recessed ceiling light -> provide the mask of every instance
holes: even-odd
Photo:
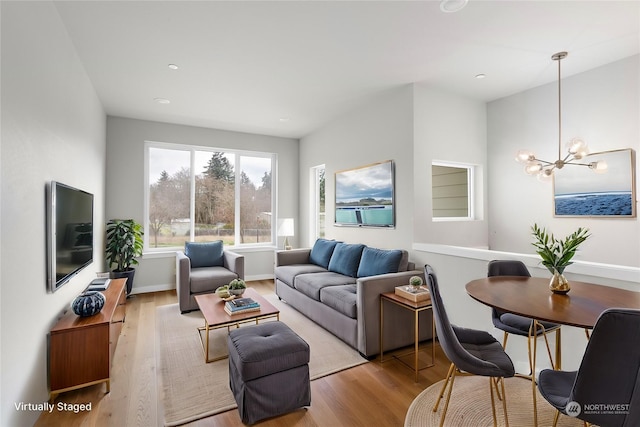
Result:
[[[179,68],[179,66],[175,64],[168,64],[168,68],[172,70],[178,70]]]
[[[474,76],[476,77],[474,78],[479,79],[483,79],[487,76],[485,74],[481,73]]]
[[[468,0],[442,0],[440,3],[440,8],[442,12],[449,13],[460,11],[462,9],[468,4]]]
[[[287,117],[283,117],[278,120],[283,123],[290,121],[289,120],[289,118]]]
[[[170,100],[163,98],[154,98],[154,100],[156,103],[163,104],[170,104]]]

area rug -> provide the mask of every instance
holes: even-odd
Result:
[[[157,358],[158,375],[166,426],[180,425],[238,407],[229,388],[228,369],[228,358],[208,364],[204,362],[203,348],[196,328],[204,325],[202,314],[198,311],[181,315],[177,304],[159,306],[156,310]],[[312,380],[367,362],[359,353],[331,334],[302,315],[272,294],[265,297],[280,310],[280,319],[305,340],[310,345],[310,376]],[[210,358],[227,354],[227,328],[210,331]]]
[[[454,386],[446,416],[444,426],[454,427],[469,426],[476,427],[493,426],[493,422],[488,378],[475,376],[464,376],[455,378]],[[507,406],[509,426],[533,426],[533,403],[531,381],[518,377],[505,379],[505,389],[507,397]],[[443,380],[430,386],[417,396],[410,406],[405,419],[405,427],[424,427],[439,426],[444,400],[441,401],[437,413],[432,410],[444,382]],[[537,398],[538,426],[552,426],[555,413],[555,409],[547,403],[538,391]],[[561,414],[557,426],[562,427],[583,427],[582,421]],[[504,425],[504,415],[501,401],[496,398],[496,414],[499,427]]]

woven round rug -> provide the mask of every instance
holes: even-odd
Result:
[[[488,377],[470,376],[456,376],[450,401],[445,420],[444,426],[452,427],[471,426],[476,427],[493,426],[489,381]],[[505,390],[507,397],[507,406],[509,426],[522,426],[533,425],[533,402],[531,381],[523,378],[516,377],[505,379]],[[433,412],[433,408],[445,380],[443,380],[430,386],[417,396],[410,406],[405,419],[404,427],[414,427],[439,426],[441,416],[445,401],[446,395],[441,401],[437,412]],[[543,426],[552,426],[555,410],[537,391],[538,425]],[[568,427],[580,427],[584,425],[580,420],[561,414],[557,426]],[[505,426],[502,401],[498,400],[494,390],[494,395],[497,421],[499,426]]]

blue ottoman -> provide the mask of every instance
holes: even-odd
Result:
[[[278,320],[253,326],[247,326],[232,330],[228,337],[230,387],[234,395],[242,421],[246,424],[252,424],[260,420],[289,412],[295,409],[310,405],[311,398],[309,368],[310,351],[308,344],[286,325]]]

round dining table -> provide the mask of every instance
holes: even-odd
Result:
[[[496,276],[473,280],[466,285],[466,291],[474,299],[486,305],[508,312],[531,318],[537,326],[537,321],[546,321],[585,329],[589,338],[588,330],[593,328],[602,312],[610,308],[623,308],[640,309],[640,292],[636,292],[612,287],[570,280],[570,291],[566,294],[555,294],[549,290],[549,279],[534,277],[506,276]],[[556,333],[555,369],[561,369],[561,336],[559,328]],[[533,379],[532,384],[533,389],[534,423],[537,427],[537,413],[535,388],[537,383]],[[534,357],[532,363],[532,370],[535,374],[535,339],[534,341]]]

